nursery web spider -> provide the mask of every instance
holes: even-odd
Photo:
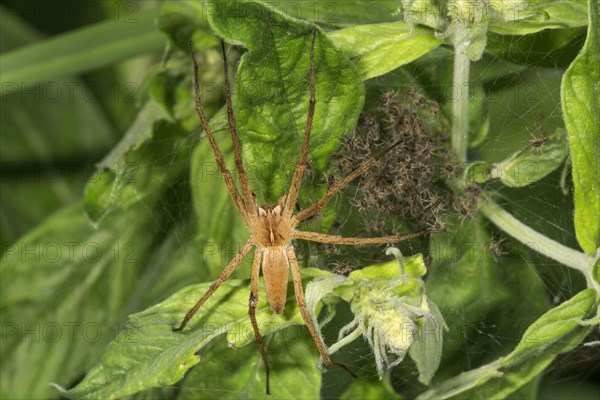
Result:
[[[333,361],[328,354],[326,347],[322,342],[307,309],[302,283],[300,269],[292,240],[299,239],[322,243],[344,245],[360,245],[389,244],[422,235],[429,232],[420,232],[403,235],[372,238],[354,238],[299,230],[295,229],[298,224],[317,214],[330,200],[333,196],[384,156],[394,145],[360,166],[353,172],[332,186],[320,200],[295,214],[293,213],[307,161],[311,131],[315,107],[315,63],[314,56],[316,29],[313,28],[310,53],[310,97],[304,137],[298,162],[296,166],[288,193],[280,198],[277,204],[258,206],[249,184],[249,180],[242,161],[231,101],[227,61],[224,43],[221,43],[224,61],[226,104],[229,128],[235,156],[235,165],[241,188],[241,194],[237,189],[232,176],[225,163],[208,123],[200,98],[197,59],[190,41],[190,49],[194,66],[194,82],[196,110],[231,198],[237,210],[252,235],[205,293],[187,313],[179,326],[173,330],[181,331],[212,294],[229,278],[252,248],[256,249],[254,255],[251,276],[251,289],[248,312],[261,356],[266,370],[266,390],[269,394],[269,366],[255,314],[255,309],[259,300],[259,273],[262,268],[268,301],[273,312],[280,314],[284,310],[290,268],[292,276],[296,300],[303,319],[326,366],[339,366],[351,373],[346,367]]]

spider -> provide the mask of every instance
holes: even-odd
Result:
[[[315,65],[314,54],[317,29],[313,29],[310,51],[310,72],[309,83],[310,97],[304,137],[298,162],[295,168],[289,192],[278,199],[277,204],[259,206],[251,190],[248,177],[242,160],[231,101],[228,66],[224,42],[220,41],[223,57],[226,105],[229,127],[235,158],[235,165],[241,188],[240,193],[217,145],[202,106],[199,90],[198,65],[192,43],[189,44],[194,70],[195,108],[210,144],[220,171],[234,205],[249,231],[251,236],[205,293],[187,313],[175,331],[182,331],[205,302],[232,274],[251,250],[255,248],[251,272],[251,288],[248,313],[266,374],[266,393],[270,394],[269,381],[269,364],[255,314],[259,298],[259,274],[262,269],[268,302],[273,312],[280,314],[284,308],[290,269],[296,300],[302,317],[325,365],[342,367],[352,374],[346,367],[331,360],[307,309],[298,261],[292,241],[297,239],[336,245],[361,245],[390,244],[422,235],[431,231],[375,238],[356,238],[297,230],[300,223],[316,215],[330,200],[335,194],[368,169],[397,144],[392,146],[363,164],[343,179],[332,185],[321,200],[293,214],[307,161],[315,104]]]
[[[550,138],[549,137],[546,133],[543,133],[542,136],[538,137],[534,137],[530,140],[529,141],[530,146],[535,150],[539,150],[546,144],[547,144]]]
[[[486,249],[494,258],[495,259],[507,254],[508,253],[504,252],[502,246],[505,240],[505,238],[500,238],[499,240],[493,239],[492,240],[486,247]]]
[[[537,137],[532,135],[532,139],[529,140],[529,144],[532,149],[539,151],[546,144],[547,144],[550,139],[546,132],[544,127],[544,123],[543,114],[540,116],[539,129],[541,132],[541,136]]]

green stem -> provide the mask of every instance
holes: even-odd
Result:
[[[454,35],[456,39],[454,45],[455,50],[454,57],[453,82],[452,99],[453,103],[452,108],[452,147],[457,157],[458,162],[463,164],[467,159],[468,131],[469,73],[470,75],[470,61],[466,53],[466,45],[463,39],[466,35],[464,31],[468,31],[468,27],[459,24],[456,28]]]
[[[594,279],[592,272],[595,258],[565,246],[553,240],[524,224],[484,195],[481,203],[480,210],[483,215],[508,234],[541,254],[558,262],[581,272],[586,278],[588,287],[593,287],[600,295],[600,283]],[[452,126],[452,147],[459,163],[467,162],[468,132],[469,77],[470,67],[470,60],[466,53],[468,27],[458,24],[453,35],[454,52]],[[455,190],[463,191],[461,187],[455,187]]]
[[[588,255],[565,246],[558,242],[553,240],[529,227],[517,219],[490,199],[482,196],[482,202],[479,210],[481,211],[483,215],[491,221],[498,227],[513,237],[539,253],[562,264],[582,272],[585,276],[589,286],[594,288],[600,294],[600,284],[593,279],[592,274],[592,268],[595,261],[594,257]]]

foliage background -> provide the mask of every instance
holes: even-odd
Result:
[[[71,389],[93,368],[103,364],[107,376],[97,375],[93,392],[85,385],[68,396],[136,393],[139,398],[262,397],[261,364],[250,338],[237,338],[239,350],[227,349],[231,338],[194,336],[185,349],[187,360],[203,339],[201,361],[180,381],[185,371],[174,357],[156,363],[163,369],[138,371],[142,350],[102,357],[111,340],[126,345],[142,331],[127,317],[156,304],[174,304],[170,312],[179,316],[187,307],[180,288],[213,279],[246,236],[229,203],[219,178],[211,172],[212,156],[201,134],[193,109],[190,62],[184,46],[191,37],[201,54],[205,108],[213,118],[224,152],[231,153],[224,125],[221,61],[217,39],[200,2],[110,1],[60,2],[10,1],[2,3],[0,144],[2,164],[0,209],[2,345],[1,398],[53,398],[60,394],[49,382]],[[269,336],[268,351],[275,365],[273,379],[277,397],[438,397],[452,393],[445,384],[460,388],[455,396],[534,398],[594,398],[598,392],[598,348],[581,344],[598,340],[598,330],[579,329],[578,322],[593,314],[594,296],[585,291],[564,309],[573,311],[549,321],[565,328],[553,340],[541,335],[542,347],[527,354],[522,337],[528,326],[548,310],[572,298],[587,286],[583,275],[540,254],[488,222],[493,211],[482,209],[463,222],[450,215],[450,229],[429,241],[403,244],[403,253],[429,252],[428,295],[438,304],[447,323],[442,361],[429,391],[418,379],[416,366],[408,359],[378,382],[370,348],[360,340],[337,357],[360,374],[356,382],[336,370],[322,374],[315,368],[316,352],[305,331],[298,329],[297,310],[290,303],[284,321],[261,314],[281,332]],[[589,28],[586,1],[529,2],[540,13],[516,22],[507,19],[461,21],[480,36],[472,37],[468,108],[469,160],[496,164],[529,147],[532,138],[557,131],[563,152],[535,154],[517,167],[536,165],[534,182],[513,185],[476,175],[486,194],[528,226],[567,247],[594,254],[594,213],[580,216],[586,205],[593,208],[598,168],[598,124],[586,124],[585,110],[598,110],[598,82],[591,67],[598,58],[598,25]],[[306,44],[285,42],[285,29],[311,30],[287,17],[316,22],[328,32],[320,78],[326,94],[337,64],[364,80],[365,108],[369,109],[383,90],[412,88],[439,102],[445,118],[457,121],[451,90],[455,72],[457,31],[418,19],[419,14],[393,14],[399,1],[280,2],[271,6],[285,14],[278,42],[288,54],[307,54]],[[342,134],[349,134],[361,108],[362,86],[339,97],[349,113],[317,116],[316,143],[311,154],[317,171],[305,183],[305,203],[324,191],[323,171]],[[288,167],[295,155],[273,153],[273,143],[260,132],[271,132],[254,113],[260,102],[255,95],[235,98],[241,126],[259,126],[241,135],[246,159],[254,165],[264,153]],[[238,46],[230,48],[231,65],[248,49],[252,50],[239,68],[249,73],[271,54],[256,44],[260,32],[236,30],[224,20],[217,33]],[[244,266],[215,302],[223,300],[225,314],[236,316],[246,312],[248,265]],[[285,173],[263,177],[257,172],[256,182],[263,198],[271,200],[285,183]],[[311,228],[328,230],[353,196],[354,186]],[[564,129],[568,130],[572,157],[588,197],[578,200],[565,150]],[[334,342],[340,327],[351,318],[348,307],[340,304],[335,320],[324,330],[328,344]],[[336,259],[313,246],[304,266],[330,267]],[[361,235],[360,214],[355,210],[343,214],[345,234]],[[348,252],[363,267],[385,258],[382,250],[367,254]],[[560,85],[568,68],[579,76],[571,84],[582,105]],[[486,250],[490,243],[502,239],[503,254],[493,258]],[[572,215],[591,226],[588,239],[581,237]],[[500,368],[494,363],[520,345],[518,354]],[[292,129],[282,134],[278,143],[296,140]],[[116,382],[122,391],[101,391],[106,382]],[[285,84],[304,86],[301,76],[290,76]],[[252,95],[251,78],[236,77]],[[592,43],[578,63],[572,64],[585,43]],[[503,393],[508,381],[517,383],[512,393]],[[295,114],[300,122],[306,106],[298,106]],[[540,169],[542,157],[557,162]],[[164,330],[148,331],[157,341]],[[439,20],[461,19],[449,13]],[[140,381],[121,380],[130,373]],[[162,302],[176,292],[174,303]],[[534,333],[546,326],[538,320]],[[506,382],[494,374],[502,369]],[[478,45],[485,50],[477,60]],[[573,146],[578,136],[584,145]]]

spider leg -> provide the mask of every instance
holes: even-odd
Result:
[[[291,217],[298,195],[304,171],[308,156],[309,144],[314,114],[315,104],[315,68],[314,53],[316,34],[316,28],[313,28],[310,55],[310,81],[309,85],[310,95],[309,105],[304,138],[301,150],[300,158],[296,166],[283,214],[284,218],[288,219]]]
[[[198,301],[187,313],[179,326],[179,327],[172,329],[175,331],[179,331],[183,330],[190,320],[205,302],[219,287],[222,283],[228,279],[240,264],[243,259],[248,253],[254,245],[251,240],[248,240],[240,250],[229,263],[219,276],[212,284],[203,296]]]
[[[321,233],[305,231],[298,231],[294,230],[292,236],[292,238],[328,244],[347,245],[360,245],[389,244],[396,243],[405,240],[425,235],[434,231],[430,230],[401,235],[389,236],[370,238],[348,237],[344,237],[337,235],[333,235]]]
[[[293,280],[295,294],[299,309],[306,325],[324,363],[328,366],[334,366],[339,367],[345,370],[354,377],[357,377],[349,368],[332,360],[327,352],[325,345],[322,342],[308,311],[304,294],[300,269],[296,255],[292,245],[290,245],[287,250],[288,259],[290,263]]]
[[[198,73],[198,64],[191,40],[189,43],[189,47],[193,62],[194,72],[195,108],[215,156],[216,161],[233,202],[239,214],[240,214],[247,226],[250,226],[250,218],[234,182],[230,172],[227,168],[222,154],[217,145],[213,134],[208,123],[202,104],[200,96]]]
[[[262,258],[262,251],[258,248],[256,248],[251,275],[251,292],[249,302],[249,315],[256,340],[265,368],[266,378],[266,393],[270,395],[270,386],[269,382],[270,368],[264,347],[262,338],[256,318],[255,313],[259,298],[259,275]]]
[[[256,205],[254,201],[254,197],[251,191],[248,176],[244,168],[236,128],[231,99],[227,57],[224,43],[221,39],[221,46],[224,63],[224,76],[226,100],[226,104],[229,127],[234,149],[236,167],[242,190],[243,201],[248,215],[251,220],[256,220]]]
[[[402,142],[398,141],[374,157],[364,163],[347,176],[330,188],[322,198],[312,205],[302,210],[293,217],[293,226],[315,215],[326,205],[335,194],[346,186],[352,181],[362,174],[382,158],[390,151]]]

